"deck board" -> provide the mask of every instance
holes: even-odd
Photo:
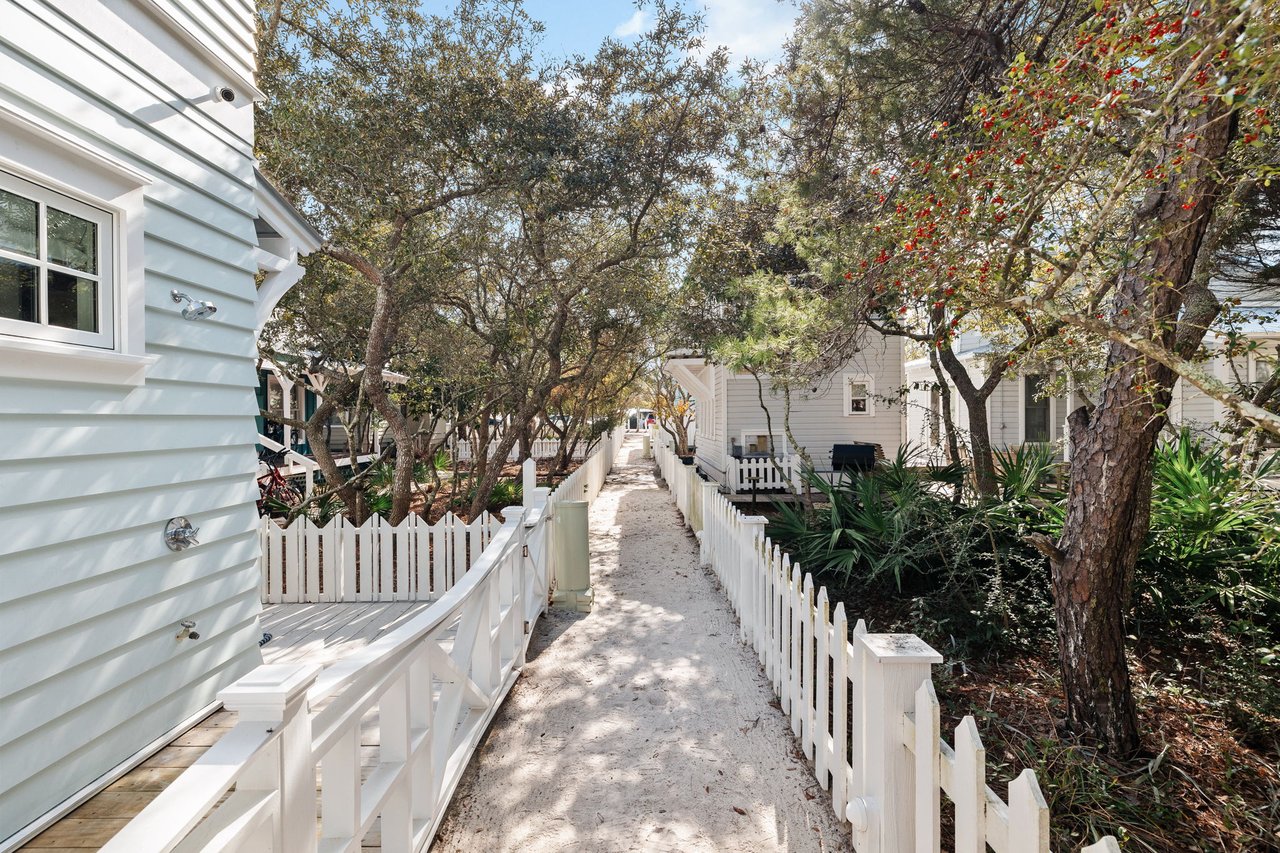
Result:
[[[78,853],[98,849],[236,724],[235,713],[218,709],[169,744],[27,843],[21,850],[43,853]],[[263,630],[274,636],[262,649],[263,663],[313,662],[325,665],[362,647],[408,621],[429,607],[431,602],[284,604],[264,605],[260,621]],[[367,776],[378,757],[379,729],[371,716],[361,730],[362,776]],[[365,840],[364,853],[377,853],[379,837],[377,826]]]

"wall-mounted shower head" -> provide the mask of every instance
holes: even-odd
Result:
[[[216,313],[218,309],[213,303],[206,301],[198,301],[186,294],[175,290],[171,290],[171,298],[176,303],[186,303],[181,311],[182,317],[187,320],[199,320],[210,316]]]

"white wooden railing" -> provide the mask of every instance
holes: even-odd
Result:
[[[496,516],[486,513],[470,524],[450,512],[433,525],[411,512],[399,525],[392,525],[375,513],[359,527],[340,515],[321,526],[302,516],[286,528],[268,517],[260,520],[261,602],[267,603],[434,600],[450,589],[480,556],[502,524]]]
[[[534,623],[546,606],[550,582],[554,507],[566,499],[594,499],[611,467],[622,436],[620,432],[605,438],[598,452],[551,493],[539,488],[526,489],[526,506],[505,508],[503,522],[472,566],[439,600],[413,619],[325,669],[307,664],[263,665],[218,694],[239,719],[229,731],[102,848],[107,853],[166,853],[170,851],[273,851],[277,853],[358,852],[366,835],[377,825],[385,853],[421,851],[430,843],[478,740],[520,672]],[[378,756],[373,768],[361,767],[361,732],[372,725],[379,731]]]
[[[939,706],[931,679],[931,666],[943,657],[912,634],[870,634],[861,619],[850,630],[843,601],[831,608],[827,592],[764,535],[766,518],[741,514],[712,482],[706,482],[675,456],[668,440],[655,431],[652,435],[655,459],[680,511],[701,542],[702,561],[714,571],[739,618],[741,640],[755,649],[822,788],[831,792],[835,814],[848,823],[858,853],[894,853],[941,850],[941,794],[954,804],[954,835],[946,847],[968,853],[1049,853],[1050,813],[1033,770],[1026,769],[1009,783],[1007,801],[986,784],[984,748],[973,716],[965,717],[954,732],[954,746],[941,738]],[[1089,853],[1119,851],[1115,840],[1109,836],[1085,849]]]
[[[799,457],[788,454],[774,458],[762,457],[727,458],[727,484],[731,493],[750,493],[754,491],[787,491],[793,488],[792,484],[798,482],[798,472]]]
[[[560,443],[559,439],[535,439],[530,448],[530,459],[553,459],[559,451]],[[456,443],[453,450],[456,460],[462,462],[471,461],[474,456],[474,450],[469,442],[461,441]],[[586,442],[579,442],[571,454],[571,459],[580,460],[584,458],[586,451]],[[511,462],[520,461],[520,449],[517,445],[512,447],[508,453],[507,461]],[[496,457],[498,445],[494,442],[489,444],[486,450],[487,458],[491,460]]]

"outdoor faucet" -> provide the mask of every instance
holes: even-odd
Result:
[[[193,620],[182,620],[180,623],[181,630],[176,636],[177,640],[188,639],[195,640],[200,638],[200,633],[193,631],[197,623]]]
[[[210,316],[217,312],[217,306],[207,301],[198,301],[186,294],[175,289],[170,292],[172,300],[176,303],[186,303],[181,312],[182,317],[187,320],[199,320]]]
[[[176,517],[169,520],[164,531],[164,540],[169,549],[175,551],[182,551],[194,545],[200,544],[196,536],[200,529],[193,527],[188,519],[184,517]]]

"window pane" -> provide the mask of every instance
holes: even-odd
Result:
[[[857,382],[851,381],[849,386],[850,390],[850,413],[867,413],[868,409],[868,399],[869,395],[867,383]]]
[[[37,280],[37,269],[31,265],[0,258],[0,317],[38,323]]]
[[[98,332],[98,313],[97,282],[50,270],[48,274],[48,298],[49,302],[48,317],[50,325],[90,332]]]
[[[1045,381],[1044,376],[1035,375],[1025,377],[1024,396],[1025,403],[1024,408],[1025,442],[1044,443],[1050,441],[1050,404],[1047,398],[1036,396],[1043,394]]]
[[[51,262],[92,274],[98,274],[97,253],[97,224],[50,207],[47,211],[48,257]]]
[[[35,202],[4,190],[0,190],[0,248],[35,257],[37,253],[38,206]]]

